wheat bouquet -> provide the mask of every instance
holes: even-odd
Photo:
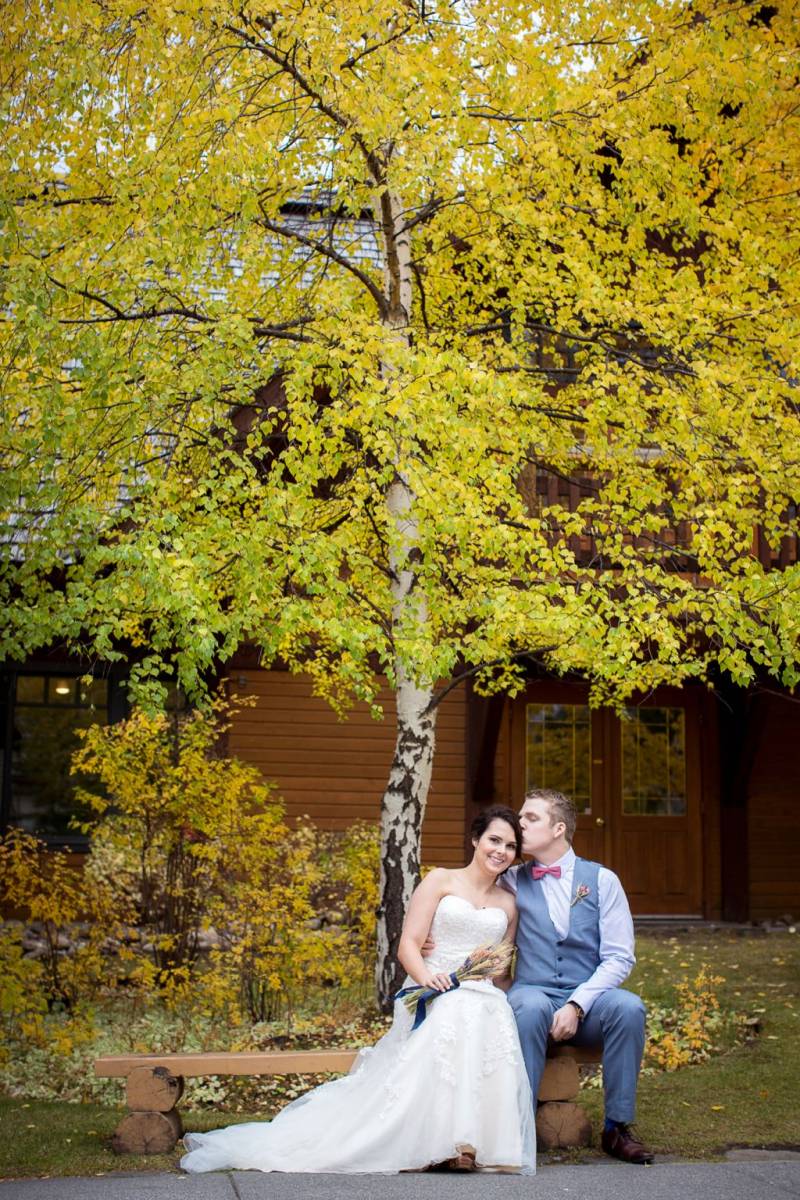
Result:
[[[508,969],[513,957],[515,948],[512,942],[505,940],[495,943],[488,943],[480,946],[473,950],[459,967],[449,975],[451,986],[448,990],[455,990],[462,982],[485,980],[504,974]],[[448,994],[420,985],[415,985],[399,990],[395,996],[395,1000],[401,1000],[405,1006],[415,1017],[412,1032],[422,1024],[427,1014],[427,1005],[441,995]]]

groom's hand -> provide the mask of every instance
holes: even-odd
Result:
[[[423,958],[427,957],[432,953],[435,948],[435,942],[428,936],[420,948],[420,952]]]
[[[562,1041],[571,1039],[577,1032],[579,1021],[577,1012],[574,1006],[568,1003],[557,1010],[554,1015],[550,1030],[550,1035],[554,1041]]]

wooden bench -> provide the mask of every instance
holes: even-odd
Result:
[[[183,1125],[176,1106],[182,1095],[185,1078],[218,1075],[266,1075],[332,1072],[346,1073],[359,1051],[352,1048],[321,1051],[236,1052],[103,1056],[94,1063],[95,1074],[100,1077],[125,1079],[128,1111],[113,1135],[112,1146],[116,1153],[149,1154],[171,1152],[183,1133]],[[599,1062],[599,1051],[552,1044],[541,1082],[537,1115],[537,1132],[541,1148],[586,1145],[591,1137],[591,1127],[583,1109],[574,1103],[579,1087],[579,1064]]]
[[[602,1047],[581,1048],[567,1044],[549,1042],[545,1067],[540,1084],[536,1117],[537,1145],[539,1149],[551,1149],[588,1146],[592,1136],[591,1124],[582,1106],[575,1102],[580,1088],[579,1066],[599,1064],[602,1059]]]

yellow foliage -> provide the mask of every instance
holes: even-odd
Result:
[[[0,1049],[0,1060],[4,1055],[9,1036],[17,1025],[21,1026],[24,1037],[34,1039],[40,1036],[43,1017],[47,1010],[47,1002],[43,986],[43,968],[39,962],[24,958],[18,932],[6,925],[0,932],[0,1020],[4,1032],[3,1045]]]
[[[244,1018],[259,1021],[292,1014],[297,1003],[319,979],[332,986],[368,971],[373,953],[378,871],[377,830],[361,824],[339,839],[325,838],[309,823],[287,824],[284,807],[255,767],[219,754],[220,739],[240,701],[217,697],[209,711],[198,711],[179,719],[140,711],[115,726],[88,729],[72,768],[97,779],[102,788],[81,796],[100,816],[92,831],[87,876],[113,889],[126,916],[141,928],[151,957],[135,952],[128,980],[144,989],[160,986],[167,1007],[176,1011],[186,1004],[236,1024]],[[349,925],[338,929],[314,927],[319,894],[335,884],[349,912]],[[202,964],[197,955],[198,936],[212,926],[220,940]]]
[[[712,1049],[723,1020],[715,988],[723,981],[722,977],[710,973],[704,964],[694,978],[681,980],[676,986],[677,997],[674,1007],[649,1006],[648,1011],[648,1037],[645,1050],[645,1063],[667,1071],[704,1060]]]
[[[71,864],[64,853],[51,851],[36,838],[20,829],[12,828],[0,842],[0,877],[3,881],[0,902],[18,912],[26,922],[35,923],[45,947],[44,955],[35,965],[23,960],[15,932],[6,928],[3,934],[5,964],[12,980],[6,983],[9,1011],[25,1010],[36,1012],[39,1006],[24,1004],[24,997],[30,997],[34,975],[49,1005],[62,1005],[69,1008],[94,995],[107,981],[107,963],[101,950],[105,937],[116,934],[118,925],[112,889],[102,880],[89,883],[79,868]],[[79,919],[84,923],[84,935],[71,954],[62,953],[68,929]]]

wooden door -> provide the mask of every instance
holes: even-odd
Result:
[[[702,873],[700,767],[700,718],[698,700],[693,692],[662,687],[639,704],[628,707],[622,719],[612,716],[610,744],[609,798],[611,849],[611,863],[623,882],[634,913],[660,915],[699,915],[702,910]]]
[[[630,705],[621,717],[609,709],[590,709],[586,685],[541,680],[530,684],[524,697],[514,702],[511,720],[510,784],[513,803],[520,803],[528,787],[545,787],[560,790],[574,799],[579,812],[574,846],[579,855],[602,863],[618,873],[628,894],[634,914],[699,915],[702,905],[702,866],[700,836],[699,714],[693,696],[679,689],[659,689],[640,704]]]

